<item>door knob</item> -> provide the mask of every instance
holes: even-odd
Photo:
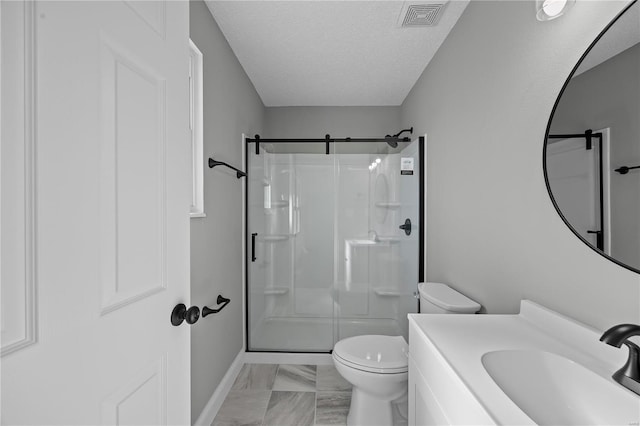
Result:
[[[399,226],[400,229],[404,230],[404,231],[406,235],[410,235],[411,233],[412,227],[411,220],[408,218],[407,218],[404,223],[404,224]]]
[[[200,309],[196,306],[192,306],[191,308],[187,309],[185,305],[181,303],[175,306],[171,314],[171,321],[172,325],[177,326],[181,325],[184,320],[189,324],[193,324],[199,320],[200,316]]]

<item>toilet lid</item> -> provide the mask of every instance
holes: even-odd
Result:
[[[443,283],[427,282],[418,285],[420,295],[433,304],[447,311],[454,313],[467,313],[469,314],[476,313],[481,307],[478,303],[472,300]]]
[[[408,345],[402,336],[363,335],[347,338],[340,341],[335,345],[333,353],[346,364],[361,370],[380,373],[397,373],[406,372],[408,368]]]

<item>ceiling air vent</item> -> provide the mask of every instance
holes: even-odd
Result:
[[[405,3],[399,21],[401,27],[418,27],[433,26],[437,25],[446,4],[446,2],[438,2],[436,3]]]

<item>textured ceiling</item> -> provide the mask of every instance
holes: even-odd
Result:
[[[452,0],[447,3],[437,25],[432,27],[402,28],[397,26],[405,1],[300,1],[218,1],[206,0],[207,4],[219,26],[266,106],[337,106],[400,105],[403,101],[468,4],[468,0]],[[412,3],[431,3],[424,1]]]

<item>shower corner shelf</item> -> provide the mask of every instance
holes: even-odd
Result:
[[[401,203],[395,202],[376,202],[375,205],[377,207],[391,209],[396,209],[401,207]]]
[[[381,287],[377,288],[374,288],[374,293],[379,296],[384,297],[399,297],[403,294],[396,289],[392,288],[386,288]]]
[[[284,295],[288,293],[289,289],[286,287],[271,287],[273,288],[269,288],[265,289],[264,294],[266,295],[270,295],[274,296],[279,295]]]
[[[271,207],[269,208],[277,208],[288,207],[289,205],[289,201],[287,200],[277,200],[275,201],[271,201]]]
[[[401,238],[396,236],[379,236],[377,237],[379,241],[380,242],[395,243],[399,243],[401,240]]]
[[[263,235],[261,239],[266,242],[275,242],[288,240],[291,236],[287,234],[273,234],[271,235]]]

